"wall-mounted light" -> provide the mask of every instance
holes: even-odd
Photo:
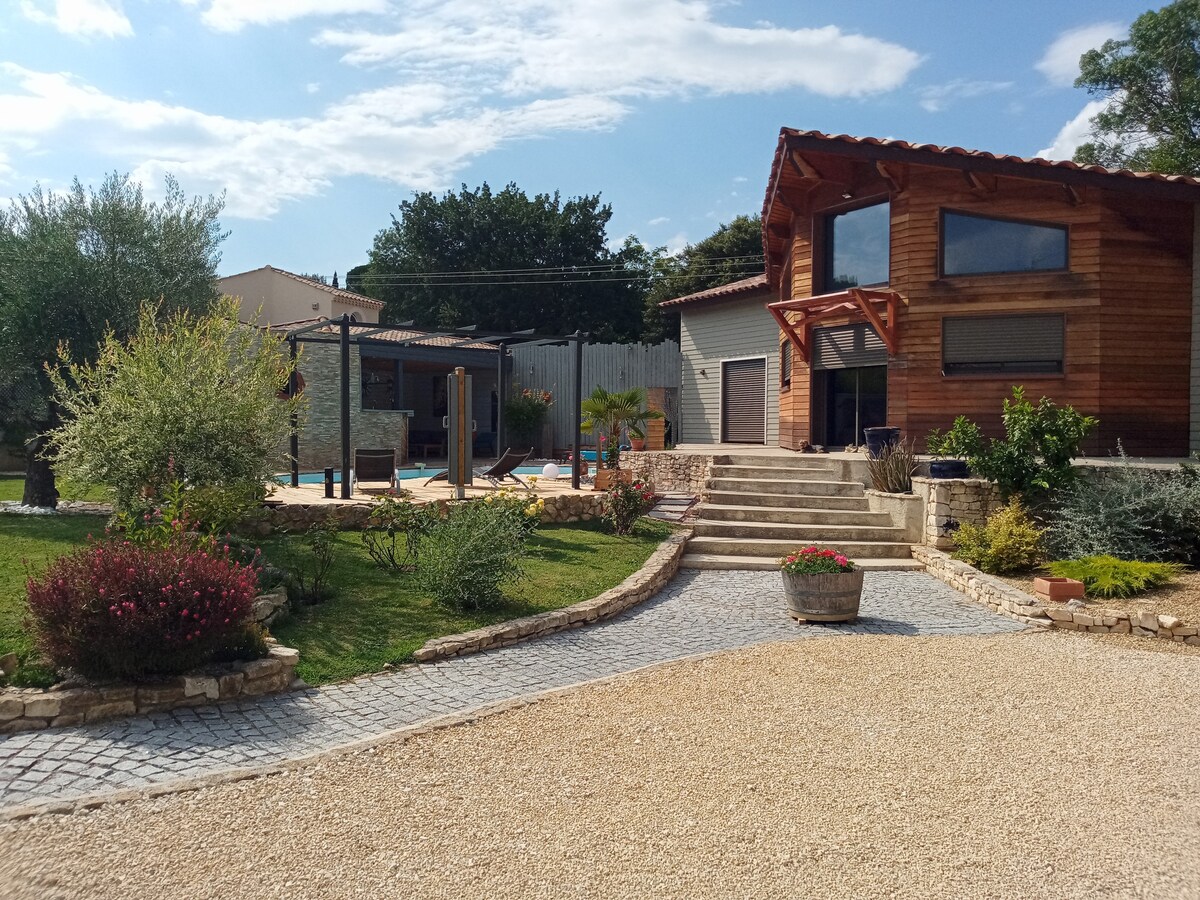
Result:
[[[320,305],[319,302],[320,301],[316,301],[312,303],[312,309],[314,310],[318,310]]]
[[[849,200],[853,198],[853,193],[848,190],[844,190],[841,195],[842,199]]]
[[[707,377],[707,370],[702,368],[699,373],[702,377]]]

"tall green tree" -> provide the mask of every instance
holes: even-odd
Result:
[[[643,340],[653,344],[668,339],[679,340],[680,321],[678,313],[660,309],[660,302],[737,281],[763,272],[763,254],[760,215],[737,217],[727,224],[721,224],[713,234],[694,244],[689,244],[676,255],[657,259],[656,276],[645,298]]]
[[[354,271],[352,284],[360,284],[369,295],[386,302],[385,321],[413,320],[420,327],[453,327],[475,324],[482,328],[508,331],[532,328],[550,334],[587,330],[600,340],[635,340],[640,336],[642,303],[652,266],[651,256],[634,237],[617,250],[610,249],[607,228],[613,210],[596,195],[562,199],[558,193],[529,196],[513,183],[496,193],[487,184],[438,196],[425,191],[400,204],[398,216],[376,236],[365,276]]]
[[[1108,40],[1099,48],[1088,51],[1080,59],[1080,75],[1074,84],[1110,102],[1092,121],[1092,140],[1076,150],[1076,162],[1177,174],[1200,175],[1200,0],[1179,0],[1159,10],[1147,12],[1137,18],[1125,40]]]
[[[46,432],[59,424],[59,411],[53,402],[46,367],[57,359],[58,344],[68,343],[75,361],[93,362],[108,331],[123,340],[136,326],[142,301],[163,299],[164,310],[205,311],[217,295],[215,280],[222,234],[217,220],[224,201],[214,197],[187,199],[177,183],[168,176],[163,200],[147,202],[139,185],[114,172],[97,189],[85,188],[77,179],[66,193],[45,192],[39,187],[16,199],[0,216],[0,426],[8,443],[26,441],[27,463],[24,503],[50,507],[58,502],[54,474],[43,454]]]

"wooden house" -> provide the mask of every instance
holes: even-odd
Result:
[[[778,392],[778,431],[778,445],[796,450],[806,441],[833,447],[861,443],[863,427],[897,425],[921,445],[930,428],[945,428],[961,413],[999,434],[1001,402],[1019,384],[1034,401],[1044,395],[1100,419],[1087,451],[1104,453],[1121,443],[1132,455],[1183,456],[1200,443],[1200,355],[1193,351],[1193,316],[1200,297],[1194,271],[1200,180],[917,144],[783,129],[779,138],[763,208],[763,232],[769,311],[780,327],[775,365],[721,367],[722,397],[748,393],[738,379],[771,377]]]

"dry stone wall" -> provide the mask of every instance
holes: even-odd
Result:
[[[634,472],[635,477],[653,486],[656,491],[673,491],[684,492],[704,500],[709,472],[716,456],[672,451],[653,452],[626,452],[621,455],[620,468]]]
[[[983,525],[988,517],[1002,506],[1000,496],[995,485],[989,481],[975,478],[959,479],[934,479],[926,477],[913,477],[914,492],[925,498],[925,521],[922,543],[942,549],[954,547],[953,523]]]

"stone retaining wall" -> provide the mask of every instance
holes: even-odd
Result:
[[[983,525],[988,517],[1001,507],[999,492],[994,484],[984,479],[973,478],[959,479],[934,479],[926,477],[913,477],[913,491],[924,498],[925,508],[924,533],[922,543],[939,548],[949,548],[954,546],[953,529],[947,529],[947,523]]]
[[[1038,598],[1017,589],[998,578],[986,574],[932,547],[917,545],[912,548],[913,557],[924,564],[930,574],[958,589],[971,599],[995,611],[1031,625],[1048,628],[1097,633],[1124,633],[1170,640],[1191,645],[1200,645],[1200,628],[1186,623],[1176,617],[1145,610],[1127,611],[1106,609],[1094,606],[1073,607],[1066,604],[1044,603]]]
[[[471,631],[430,640],[413,654],[416,662],[425,662],[509,645],[540,636],[572,628],[614,616],[654,596],[677,573],[690,531],[681,531],[673,534],[660,544],[641,568],[618,585],[594,598],[563,608]]]
[[[672,451],[634,452],[621,453],[620,467],[633,472],[635,477],[654,486],[657,492],[669,491],[684,492],[704,500],[709,471],[715,460],[715,456]]]
[[[7,689],[0,691],[0,734],[62,726],[73,726],[116,717],[163,712],[178,708],[202,706],[238,698],[259,696],[288,690],[294,681],[299,654],[295,649],[274,646],[266,658],[207,667],[199,672],[153,683],[72,687],[67,683],[47,689]]]

